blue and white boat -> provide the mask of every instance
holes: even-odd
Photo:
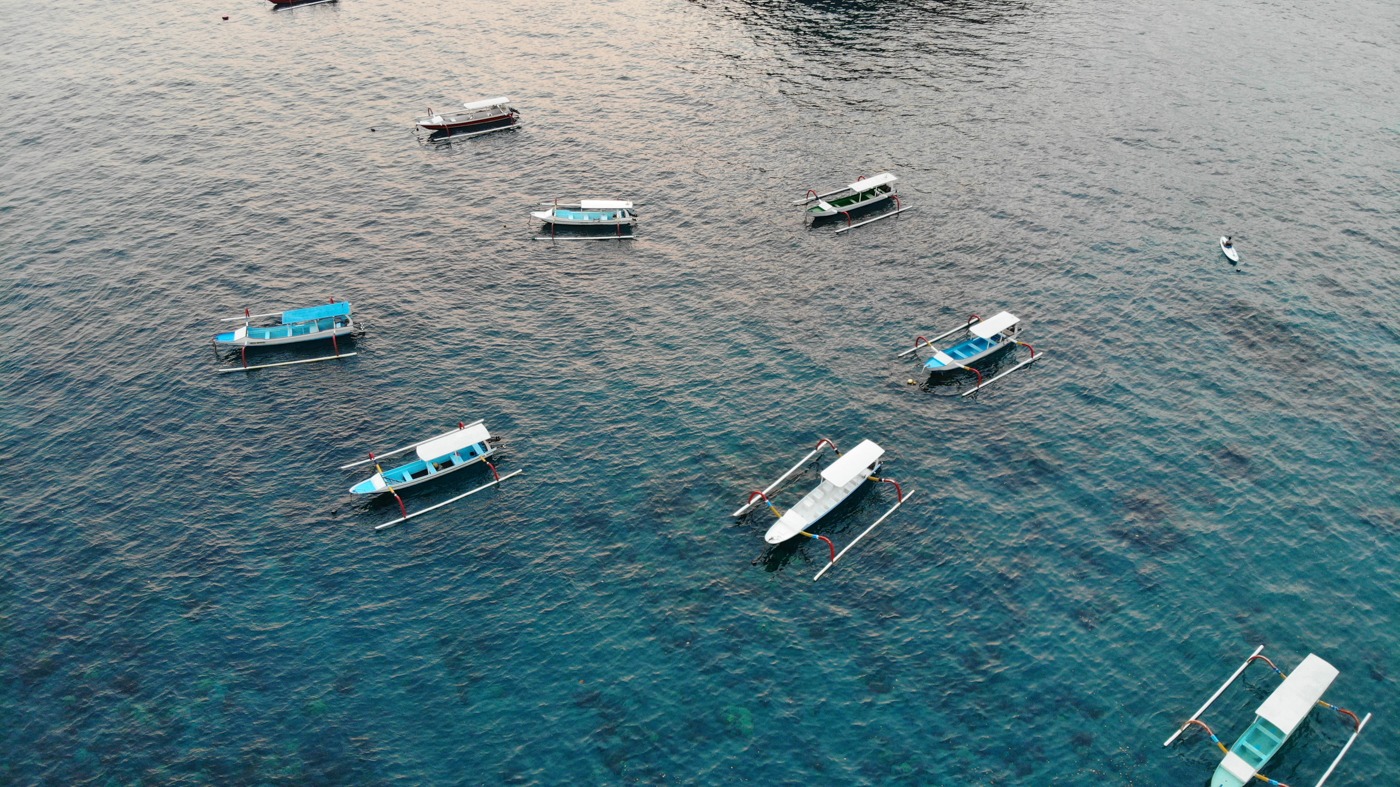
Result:
[[[923,369],[933,375],[947,374],[988,359],[999,352],[1014,345],[1021,328],[1020,320],[1013,314],[1003,311],[986,320],[971,321],[962,329],[966,334],[950,347],[941,350],[928,343],[924,345],[931,353],[924,362]]]
[[[931,379],[944,377],[960,370],[970,371],[977,375],[978,385],[961,395],[969,395],[1042,357],[1044,353],[1038,352],[1030,345],[1019,340],[1023,326],[1021,320],[1013,314],[1003,311],[986,320],[974,315],[964,324],[932,338],[916,337],[913,347],[900,352],[896,357],[904,357],[925,350],[928,357],[918,356],[922,369]],[[978,364],[991,361],[998,355],[1015,345],[1023,345],[1029,349],[1031,356],[984,383]],[[933,344],[956,334],[960,334],[953,344],[945,349],[940,349]]]
[[[1282,748],[1284,744],[1316,707],[1323,707],[1349,718],[1354,727],[1352,734],[1315,787],[1323,785],[1349,750],[1372,715],[1359,720],[1355,713],[1322,701],[1323,696],[1339,674],[1337,668],[1311,653],[1287,676],[1262,654],[1262,644],[1254,652],[1196,713],[1181,726],[1163,745],[1167,747],[1191,725],[1201,726],[1224,755],[1210,781],[1211,787],[1242,787],[1257,780],[1272,784],[1279,784],[1260,772]],[[1257,709],[1254,721],[1228,750],[1211,728],[1198,718],[1256,659],[1263,661],[1284,680]]]
[[[351,302],[333,302],[328,304],[279,312],[253,315],[247,309],[242,317],[227,318],[223,321],[243,321],[243,325],[230,332],[219,333],[213,338],[216,345],[243,347],[271,346],[319,340],[351,335],[357,329],[351,315]],[[253,325],[252,320],[278,318],[278,322],[268,325]]]
[[[582,227],[612,227],[631,226],[637,224],[637,214],[632,202],[620,200],[581,200],[576,203],[562,204],[557,202],[547,203],[549,210],[532,212],[531,216],[551,225]]]
[[[375,463],[376,473],[355,485],[348,490],[353,494],[370,495],[411,487],[427,482],[485,460],[496,452],[490,444],[492,436],[481,420],[468,424],[459,424],[459,428],[415,444],[376,457],[372,452],[370,460],[353,463],[342,468],[346,469],[371,462]],[[387,470],[381,468],[377,460],[410,452],[416,456],[413,460]]]

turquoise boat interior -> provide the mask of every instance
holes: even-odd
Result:
[[[382,472],[383,481],[390,486],[402,486],[427,480],[435,475],[450,471],[478,460],[489,452],[485,442],[481,442],[463,448],[441,457],[430,460],[419,459]],[[356,494],[371,494],[384,490],[373,482],[376,480],[372,477],[354,486],[350,491]]]
[[[1005,339],[999,335],[992,340],[974,336],[943,351],[943,354],[959,362],[963,362],[991,349]],[[924,368],[930,370],[936,370],[944,368],[950,365],[936,356],[931,358],[924,364]]]

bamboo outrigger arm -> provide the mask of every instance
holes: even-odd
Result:
[[[1163,747],[1168,746],[1176,740],[1192,722],[1198,720],[1201,714],[1233,683],[1248,666],[1256,656],[1260,654],[1265,647],[1261,644],[1220,687],[1175,733],[1164,742]]]
[[[736,518],[745,515],[757,505],[759,500],[763,500],[783,482],[803,468],[816,454],[822,450],[823,445],[829,445],[840,455],[839,450],[833,442],[823,437],[817,444],[815,448],[807,454],[796,464],[767,487],[763,489],[761,495],[751,495],[749,501],[734,512],[731,516]]]
[[[1326,771],[1316,784],[1315,787],[1322,787],[1326,781],[1331,775],[1344,756],[1346,755],[1364,726],[1369,722],[1372,717],[1372,713],[1368,713],[1360,722],[1342,749]]]
[[[846,554],[849,550],[890,516],[913,495],[914,491],[912,488],[909,492],[903,494],[897,502],[883,515],[832,558],[829,563],[814,576],[814,581],[818,580]]]

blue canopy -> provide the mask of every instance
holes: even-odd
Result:
[[[324,318],[351,315],[351,302],[338,302],[319,306],[283,311],[281,321],[284,325],[311,321]]]

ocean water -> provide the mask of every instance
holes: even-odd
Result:
[[[1099,0],[910,2],[340,3],[275,11],[255,0],[177,5],[2,1],[5,84],[0,122],[0,479],[7,491],[0,565],[0,782],[11,784],[632,784],[1205,785],[1219,755],[1199,731],[1169,750],[1162,742],[1258,644],[1286,671],[1314,651],[1341,669],[1328,701],[1375,717],[1329,785],[1400,784],[1400,493],[1400,209],[1397,7],[1386,0],[1118,3]],[[764,549],[767,515],[728,515],[825,436],[844,448],[870,437],[888,449],[885,471],[914,496],[818,582],[823,543]],[[501,486],[383,532],[397,505],[351,499],[346,463],[481,417],[503,440],[499,468],[525,472]],[[351,299],[366,331],[346,360],[228,375],[208,343],[223,316],[313,304],[329,297]],[[893,358],[914,339],[1005,308],[1023,317],[1041,361],[966,399],[967,382],[910,387],[913,365]],[[791,199],[889,169],[910,212],[843,235],[805,226]],[[642,212],[635,242],[532,242],[534,203],[574,196],[633,198]],[[501,93],[515,98],[523,128],[439,147],[414,136],[415,114]],[[1315,783],[1349,732],[1331,712],[1318,709],[1265,774],[1294,785]],[[1204,718],[1232,741],[1277,679],[1257,665]],[[881,484],[819,527],[843,547],[894,502]],[[473,488],[489,475],[477,468],[403,494],[415,511]],[[776,497],[787,507],[814,481],[816,466]],[[1243,260],[1229,265],[1216,243],[1234,235]]]

